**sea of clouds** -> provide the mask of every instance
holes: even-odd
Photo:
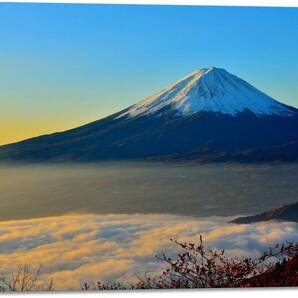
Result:
[[[5,221],[0,223],[0,274],[8,274],[16,269],[18,264],[28,264],[33,267],[43,263],[43,279],[54,278],[54,288],[58,290],[73,289],[80,289],[84,282],[91,282],[99,280],[108,281],[132,281],[145,274],[154,275],[161,271],[165,265],[154,257],[163,253],[176,254],[178,248],[171,242],[170,238],[185,241],[198,241],[201,234],[205,243],[211,248],[226,249],[228,255],[247,256],[259,255],[270,246],[287,241],[298,241],[298,224],[287,222],[269,222],[241,225],[227,223],[230,218],[225,217],[199,218],[174,215],[152,214],[119,215],[115,214],[108,215],[78,214],[25,220]]]

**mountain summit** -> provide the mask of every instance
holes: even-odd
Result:
[[[210,162],[238,161],[243,162],[277,161],[298,161],[298,110],[294,108],[281,103],[258,90],[248,83],[223,69],[212,67],[197,70],[154,95],[128,108],[110,116],[77,128],[62,132],[38,137],[0,147],[0,161],[60,162],[71,161],[88,161],[130,159],[187,160],[191,159]]]
[[[268,115],[290,116],[294,114],[293,110],[287,106],[273,99],[241,79],[223,69],[212,67],[199,69],[159,92],[135,105],[119,116],[119,117],[127,115],[131,117],[149,114],[157,114],[162,112],[165,107],[170,106],[174,110],[176,115],[190,115],[199,112],[216,112],[235,116],[239,113],[248,110],[259,116]]]

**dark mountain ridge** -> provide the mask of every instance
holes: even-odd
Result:
[[[298,222],[298,202],[293,204],[283,206],[279,208],[259,214],[251,216],[243,217],[236,218],[235,220],[231,221],[231,223],[246,224],[263,221],[275,220],[279,220],[288,221]]]

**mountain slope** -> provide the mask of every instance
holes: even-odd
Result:
[[[108,117],[68,131],[43,136],[0,147],[0,161],[6,160],[37,161],[90,161],[110,159],[195,159],[205,161],[223,161],[234,160],[239,161],[298,160],[298,111],[271,98],[242,80],[222,69],[211,68],[198,70],[155,95],[139,103]]]
[[[236,218],[235,220],[231,221],[231,223],[245,224],[263,221],[276,220],[280,220],[298,222],[298,202],[293,204],[283,206],[279,208],[259,214],[251,216],[243,217]]]

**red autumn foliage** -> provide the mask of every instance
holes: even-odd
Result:
[[[87,284],[84,285],[83,290],[97,289],[100,290],[117,290],[140,289],[168,289],[191,288],[224,288],[247,287],[271,287],[298,286],[298,243],[289,243],[275,246],[258,258],[252,258],[244,257],[240,258],[234,257],[230,258],[226,256],[224,250],[207,249],[204,245],[201,236],[199,244],[191,243],[184,243],[173,240],[182,250],[174,259],[166,255],[158,256],[158,259],[168,264],[168,268],[157,278],[144,277],[134,284],[108,283],[99,282],[94,286]]]
[[[285,258],[282,262],[278,262],[262,274],[253,278],[247,282],[244,286],[249,287],[283,287],[298,286],[298,254],[292,257],[293,258],[286,260]]]

